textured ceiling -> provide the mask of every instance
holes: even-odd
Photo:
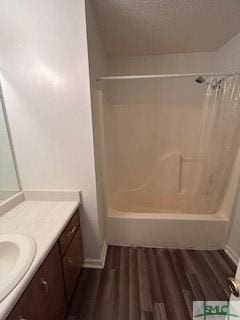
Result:
[[[92,0],[93,8],[107,54],[113,57],[148,55],[170,53],[180,53],[204,51],[216,51],[236,34],[240,31],[240,0]]]

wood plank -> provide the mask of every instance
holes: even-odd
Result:
[[[113,304],[114,298],[113,300],[114,294],[114,284],[115,280],[116,272],[115,270],[108,270],[102,272],[102,275],[99,288],[96,302],[96,306],[94,312],[93,319],[96,320],[112,320],[114,319],[113,314],[114,316],[114,302]]]
[[[147,249],[146,252],[148,268],[148,273],[150,284],[151,294],[153,303],[154,302],[164,302],[163,297],[162,289],[161,289],[159,281],[157,269],[155,256],[154,251],[153,249]]]
[[[168,320],[166,312],[166,309],[164,303],[154,303],[153,306],[153,320]]]
[[[193,300],[194,302],[193,294],[191,290],[182,289],[183,294],[186,305],[187,305],[188,311],[189,314],[191,319],[193,318]]]
[[[143,248],[139,248],[137,251],[138,268],[139,280],[139,287],[140,303],[140,307],[141,311],[152,312],[152,300],[149,282],[146,257],[145,251]]]
[[[219,261],[222,261],[220,262],[224,261],[232,271],[235,275],[237,267],[235,263],[232,260],[226,253],[224,250],[219,250],[215,252],[217,253],[215,254],[220,254],[222,258],[223,259],[219,259]]]
[[[85,297],[84,302],[82,306],[81,312],[78,314],[80,315],[78,319],[91,320],[93,317],[96,304],[97,296],[100,284],[100,283],[102,272],[101,270],[92,270],[91,268],[91,275],[87,289],[88,290],[83,290],[83,287],[82,289],[82,293]],[[76,303],[78,302],[78,298],[76,296]],[[81,288],[81,286],[78,287]]]
[[[169,253],[167,250],[161,249],[163,250],[158,250],[157,257],[156,256],[158,267],[160,284],[163,289],[164,295],[164,301],[166,301],[166,305],[167,316],[171,319],[190,319],[190,318],[183,294],[180,287],[175,273],[172,266]]]
[[[82,270],[80,275],[78,284],[76,288],[75,294],[70,307],[70,311],[69,311],[72,316],[80,316],[83,304],[86,302],[85,297],[86,293],[90,287],[89,284],[91,278],[94,274],[91,269],[86,268],[82,269]]]
[[[129,271],[128,273],[129,267],[129,249],[125,247],[126,248],[122,247],[121,249],[120,260],[119,281],[118,305],[118,310],[117,319],[120,320],[124,320],[128,319],[129,311]]]
[[[191,257],[187,254],[187,250],[178,250],[179,254],[178,257],[182,264],[186,274],[186,276],[189,282],[194,298],[194,300],[198,300],[203,301],[201,300],[206,300],[206,297],[198,278],[195,272],[194,266],[191,260]]]
[[[218,282],[216,280],[211,270],[205,262],[200,255],[201,253],[197,250],[189,250],[185,253],[190,257],[192,262],[194,266],[195,272],[198,278],[205,295],[206,299],[211,301],[224,300],[226,299],[226,295],[219,286]]]
[[[206,250],[201,252],[206,262],[211,269],[215,277],[222,289],[226,294],[226,298],[227,297],[230,295],[230,291],[228,285],[227,286],[227,281],[228,277],[233,276],[233,272],[229,273],[222,272],[221,267],[220,269],[218,262],[217,264],[211,252]]]
[[[192,317],[192,310],[193,302],[195,299],[193,292],[185,271],[183,265],[180,254],[178,250],[170,250],[169,252],[173,268],[175,272],[175,274],[177,278],[187,307],[189,313],[191,319]]]
[[[223,250],[219,250],[213,251],[211,249],[211,254],[221,270],[221,272],[225,273],[227,275],[235,275],[236,271],[236,266],[229,257],[225,257],[227,256],[225,252]]]
[[[133,320],[140,319],[140,310],[139,291],[138,268],[137,257],[137,249],[131,248],[129,250],[129,320]]]
[[[117,246],[115,246],[113,247],[113,251],[112,255],[113,255],[111,263],[111,268],[117,270],[119,270],[120,266],[120,259],[121,251],[121,247]]]
[[[141,312],[141,320],[153,320],[153,313],[152,312],[142,311]]]
[[[191,290],[194,297],[194,301],[198,301],[196,300],[202,301],[206,300],[206,297],[203,290],[201,285],[200,285],[198,277],[195,274],[191,273],[187,273],[187,277],[191,286]]]
[[[190,286],[189,281],[186,275],[186,271],[185,271],[183,263],[181,259],[180,252],[177,250],[169,250],[169,252],[172,264],[176,275],[180,284],[182,290],[190,290]]]
[[[108,249],[107,256],[106,258],[104,270],[111,269],[113,264],[113,260],[114,248],[116,247],[112,246],[109,246]]]

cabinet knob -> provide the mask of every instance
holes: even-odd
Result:
[[[72,226],[71,230],[69,232],[69,236],[73,234],[75,232],[76,228],[75,224],[74,226]]]
[[[234,296],[239,297],[240,293],[240,280],[230,277],[231,278],[228,278],[227,282],[229,289]]]
[[[67,256],[67,260],[70,265],[73,265],[73,261],[68,257]]]
[[[47,281],[43,278],[41,278],[41,282],[46,292],[48,293],[49,290]]]

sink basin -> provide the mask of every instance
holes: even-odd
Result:
[[[30,237],[24,235],[18,234],[0,234],[0,302],[14,289],[14,287],[18,284],[30,267],[32,263],[36,253],[36,244],[34,240]]]

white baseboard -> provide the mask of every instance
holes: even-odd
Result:
[[[83,265],[84,268],[89,268],[102,269],[104,268],[107,252],[108,246],[106,242],[104,242],[102,249],[101,255],[100,259],[85,259]],[[229,245],[226,245],[224,250],[226,253],[232,260],[237,266],[240,259],[240,258],[236,253],[236,252],[229,247]]]
[[[102,269],[104,268],[107,252],[108,245],[107,245],[105,241],[102,248],[101,256],[100,259],[84,259],[83,267],[85,268],[89,268]]]
[[[228,245],[226,245],[224,250],[226,253],[232,260],[237,266],[240,258],[236,252]]]

